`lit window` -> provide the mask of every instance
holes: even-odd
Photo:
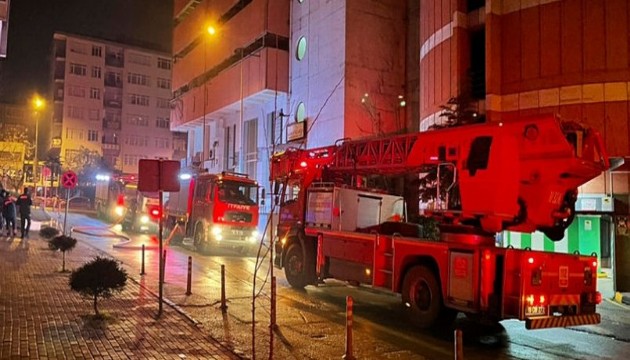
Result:
[[[306,39],[303,35],[302,37],[300,37],[297,43],[296,53],[296,57],[298,61],[302,60],[306,54],[307,47],[307,43]]]
[[[302,102],[300,102],[297,107],[297,109],[295,115],[295,121],[297,122],[301,122],[305,120],[306,116],[305,104]]]

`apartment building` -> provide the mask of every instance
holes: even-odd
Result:
[[[53,46],[52,87],[54,106],[52,120],[52,146],[58,148],[62,163],[67,162],[85,149],[98,152],[114,169],[127,173],[137,173],[138,160],[144,158],[156,158],[179,159],[184,158],[186,153],[186,134],[171,132],[170,127],[171,73],[172,63],[170,54],[149,49],[71,34],[55,33]]]
[[[0,0],[0,58],[3,58],[7,56],[7,48],[8,30],[9,18],[10,0]]]

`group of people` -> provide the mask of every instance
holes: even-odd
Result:
[[[29,193],[29,189],[25,187],[23,193],[16,199],[11,196],[10,192],[4,190],[0,190],[0,201],[2,217],[0,217],[0,231],[2,228],[2,223],[4,222],[7,237],[16,236],[16,228],[17,214],[19,210],[20,220],[21,238],[29,237],[29,232],[31,224],[31,212],[32,200]]]

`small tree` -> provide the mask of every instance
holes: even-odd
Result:
[[[40,237],[47,239],[51,239],[59,235],[59,230],[53,227],[48,226],[44,226],[40,229],[39,233]]]
[[[98,310],[97,302],[99,297],[110,298],[115,291],[122,291],[126,284],[127,278],[127,274],[125,270],[119,267],[119,263],[115,260],[96,256],[97,257],[71,273],[69,284],[71,289],[78,292],[82,295],[93,299],[93,305],[96,318],[101,316]]]
[[[65,272],[65,255],[66,251],[70,251],[76,246],[77,240],[72,237],[64,235],[60,235],[55,237],[50,240],[48,244],[51,250],[58,250],[62,252],[63,261],[62,264],[62,272]]]

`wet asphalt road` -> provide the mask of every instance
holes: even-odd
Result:
[[[390,294],[381,294],[365,288],[357,288],[338,281],[328,281],[320,286],[297,291],[289,287],[282,271],[274,270],[277,281],[277,328],[272,333],[269,329],[270,317],[270,280],[268,255],[259,262],[256,257],[244,257],[231,250],[219,250],[208,257],[181,246],[167,246],[164,296],[198,323],[204,331],[250,357],[269,358],[270,343],[273,335],[273,359],[339,359],[345,352],[345,299],[349,294],[354,300],[353,355],[359,359],[453,359],[453,336],[451,330],[420,331],[406,323],[399,296]],[[630,353],[630,307],[604,302],[599,308],[604,324],[597,326],[529,331],[518,321],[503,321],[498,327],[484,328],[460,316],[456,325],[463,330],[465,359],[627,359]],[[69,213],[68,224],[81,232],[74,233],[75,237],[122,261],[132,277],[157,293],[157,242],[145,234],[130,234],[131,241],[117,237],[110,237],[111,232],[106,224],[83,215]],[[220,265],[225,265],[227,310],[224,314],[220,308]],[[192,295],[186,296],[187,259],[190,255],[193,260]],[[140,277],[141,252],[139,245],[146,244],[145,264],[146,274]]]

